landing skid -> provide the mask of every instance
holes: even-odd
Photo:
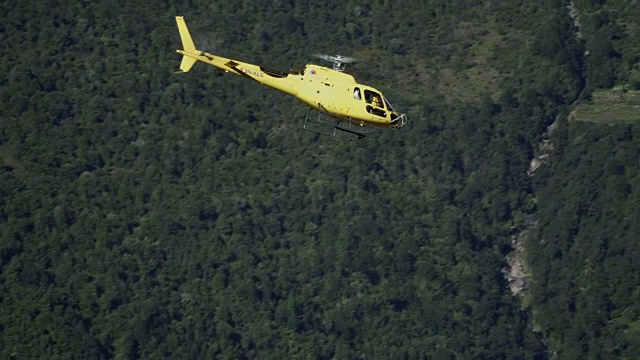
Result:
[[[329,115],[326,113],[310,108],[306,116],[303,128],[323,135],[328,135],[340,140],[354,140],[361,139],[367,136],[375,133],[380,130],[376,127],[359,122],[353,120],[345,117],[340,117],[336,118],[335,115]]]

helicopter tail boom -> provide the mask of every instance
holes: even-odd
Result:
[[[184,51],[193,53],[197,52],[196,48],[193,41],[183,17],[181,16],[176,16],[176,20]],[[183,72],[188,72],[197,61],[195,58],[189,57],[183,55],[182,61],[179,69]]]

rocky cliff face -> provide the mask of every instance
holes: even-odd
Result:
[[[527,219],[523,228],[518,230],[512,235],[511,239],[513,250],[506,258],[508,265],[502,271],[508,283],[509,289],[513,295],[521,295],[523,291],[528,290],[528,274],[525,259],[525,247],[526,237],[529,231],[537,225],[537,223],[531,215]]]
[[[521,295],[528,287],[528,279],[529,277],[526,266],[526,238],[529,232],[536,227],[538,223],[535,219],[535,215],[529,215],[525,218],[524,222],[514,229],[511,239],[513,251],[505,257],[509,267],[505,267],[502,271],[509,285],[510,292],[514,295]],[[538,150],[535,156],[530,162],[530,166],[526,173],[530,176],[534,176],[536,171],[546,162],[549,156],[554,149],[551,139],[551,135],[558,124],[558,117],[554,122],[548,126],[538,147]]]

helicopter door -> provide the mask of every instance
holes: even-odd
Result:
[[[370,90],[365,89],[364,92],[365,102],[367,103],[366,108],[367,112],[382,117],[386,117],[387,115],[386,111],[384,111],[384,104],[382,96],[378,93]]]

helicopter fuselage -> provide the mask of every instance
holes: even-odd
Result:
[[[396,112],[379,90],[367,85],[357,83],[354,77],[346,73],[318,65],[309,64],[302,68],[292,67],[289,72],[283,72],[272,70],[256,65],[211,54],[207,52],[196,50],[182,17],[176,17],[184,49],[176,51],[184,56],[180,68],[184,72],[188,72],[196,61],[204,62],[226,72],[233,73],[264,85],[294,96],[312,108],[328,115],[343,119],[350,122],[370,125],[378,128],[401,127],[406,123],[406,115]]]

